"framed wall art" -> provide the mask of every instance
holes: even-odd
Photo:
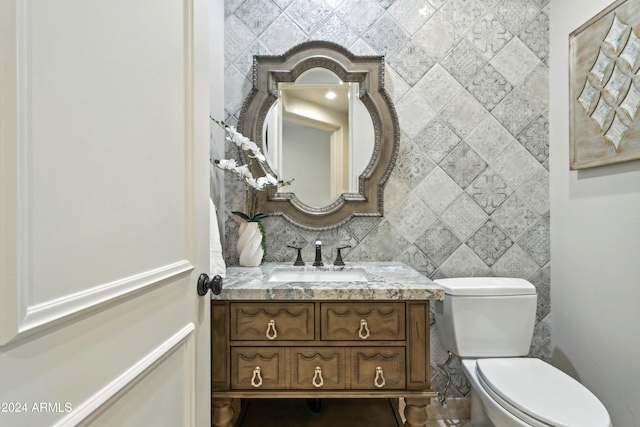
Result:
[[[640,159],[640,54],[640,0],[618,0],[572,33],[569,40],[570,64],[570,169],[581,169]]]

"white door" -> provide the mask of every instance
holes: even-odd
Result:
[[[208,267],[208,40],[206,0],[0,0],[0,426],[207,426],[210,418],[209,298],[196,295],[196,279]]]

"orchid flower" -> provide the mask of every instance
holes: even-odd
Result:
[[[266,163],[266,159],[256,143],[252,141],[241,133],[237,131],[235,127],[226,125],[223,121],[218,121],[210,117],[213,121],[224,129],[226,134],[226,140],[233,143],[245,152],[249,158],[249,164],[238,165],[236,159],[216,159],[211,161],[214,165],[223,170],[228,171],[240,179],[245,185],[245,193],[246,213],[236,211],[232,212],[234,214],[249,222],[258,222],[267,216],[266,214],[256,213],[257,191],[263,191],[272,186],[282,186],[289,185],[293,180],[285,182],[267,173],[263,176],[255,178],[251,171],[252,162],[255,160],[262,164]]]

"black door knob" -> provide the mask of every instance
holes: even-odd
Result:
[[[219,275],[215,275],[211,281],[209,277],[206,273],[202,273],[198,278],[197,287],[197,291],[200,296],[205,296],[210,288],[215,295],[220,294],[222,287],[223,278]]]

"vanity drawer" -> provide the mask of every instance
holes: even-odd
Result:
[[[346,349],[342,347],[334,348],[324,348],[303,347],[299,348],[291,348],[291,389],[317,390],[338,389],[346,389],[347,381],[346,374]]]
[[[373,341],[377,340],[392,341],[405,341],[405,303],[321,303],[321,340]]]
[[[314,303],[267,303],[261,302],[259,303],[234,303],[230,304],[231,322],[231,329],[230,336],[231,340],[272,341],[301,340],[314,340]]]
[[[405,375],[405,351],[404,347],[377,347],[373,348],[369,347],[351,348],[351,389],[385,390],[386,389],[404,389],[406,384]]]
[[[265,389],[285,389],[286,385],[286,365],[285,358],[286,348],[270,347],[257,348],[245,347],[235,347],[231,349],[231,389],[250,389],[254,390]]]

